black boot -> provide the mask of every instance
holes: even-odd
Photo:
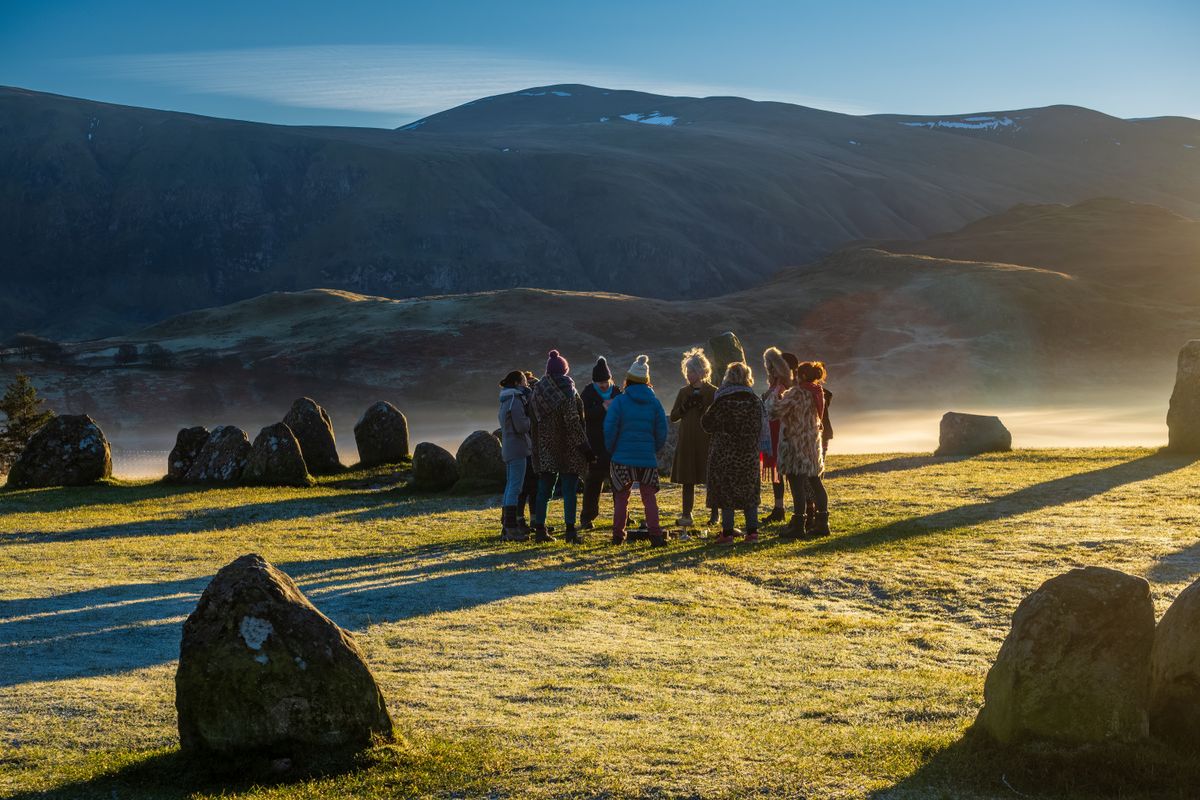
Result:
[[[564,537],[566,542],[570,544],[582,544],[582,538],[574,525],[566,525]]]
[[[784,508],[780,507],[776,507],[761,521],[765,524],[772,524],[784,521],[786,518],[786,513]]]
[[[789,522],[778,534],[781,539],[788,540],[794,540],[806,537],[807,533],[806,519],[804,515],[794,514]]]
[[[719,510],[715,508],[711,510],[707,525],[711,526],[716,525],[719,520]]]
[[[518,524],[517,515],[517,508],[513,506],[503,508],[503,526],[501,534],[502,541],[519,542],[523,542],[529,539],[527,530],[523,530]]]
[[[534,537],[534,541],[538,543],[552,543],[558,540],[550,534],[544,524],[540,524],[533,527]]]
[[[814,525],[807,531],[809,537],[816,538],[824,537],[830,535],[831,531],[828,520],[829,516],[829,511],[814,513]]]

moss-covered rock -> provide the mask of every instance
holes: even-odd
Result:
[[[176,682],[176,705],[181,746],[184,750],[230,754],[265,753],[280,756],[317,748],[349,748],[366,746],[376,737],[391,739],[393,727],[382,695],[354,638],[318,611],[288,577],[257,554],[242,556],[219,571],[184,624]]]
[[[1154,637],[1154,610],[1146,580],[1107,568],[1086,567],[1052,578],[1023,600],[1014,614],[1012,626],[987,677],[984,690],[985,702],[976,723],[1002,744],[1034,738],[1078,743],[1137,740],[1148,736],[1148,697],[1151,647]]]
[[[66,415],[53,418],[34,434],[13,465],[8,476],[7,485],[16,488],[25,488],[59,486],[78,486],[92,484],[111,476],[112,466],[109,443],[97,423],[88,415]]]
[[[343,469],[338,454],[333,424],[330,417],[323,407],[310,398],[304,397],[296,400],[283,420],[299,442],[308,471],[316,476],[337,473]]]
[[[168,458],[168,471],[165,479],[169,482],[182,482],[203,448],[210,435],[210,431],[201,425],[182,429],[178,433],[175,445]]]
[[[315,483],[308,470],[299,444],[289,427],[282,422],[261,429],[254,442],[243,477],[245,483],[280,486],[309,486]]]
[[[412,462],[412,487],[424,491],[443,491],[452,487],[459,479],[457,466],[454,456],[444,449],[430,442],[422,442],[417,445],[414,451]]]
[[[368,467],[404,462],[409,456],[409,431],[406,417],[393,405],[385,401],[379,401],[367,409],[354,427],[354,434],[361,467]]]

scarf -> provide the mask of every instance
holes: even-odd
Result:
[[[773,450],[770,424],[765,407],[750,387],[741,385],[723,385],[716,393],[714,397],[714,404],[723,397],[744,392],[752,395],[758,400],[761,414],[759,441],[759,451],[768,455],[773,455]]]
[[[548,418],[558,407],[575,396],[575,388],[573,380],[568,376],[546,376],[539,380],[533,389],[530,400],[530,406],[536,420],[541,421]]]
[[[798,387],[806,390],[811,396],[818,421],[824,416],[825,402],[824,394],[822,388],[817,384],[810,382],[800,383]]]
[[[595,390],[602,400],[606,401],[610,399],[613,395],[615,384],[610,383],[609,387],[607,391],[601,390],[597,385],[593,384]]]

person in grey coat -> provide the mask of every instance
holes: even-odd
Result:
[[[513,370],[500,382],[501,390],[499,397],[499,422],[502,435],[502,455],[506,469],[506,484],[503,499],[503,517],[501,538],[506,541],[526,541],[529,535],[518,523],[518,501],[525,479],[527,460],[532,452],[531,423],[526,407],[528,382],[524,372]]]

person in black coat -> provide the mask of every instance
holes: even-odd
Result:
[[[580,520],[580,528],[586,530],[594,527],[594,521],[599,515],[599,501],[610,467],[610,456],[605,447],[603,428],[607,410],[613,399],[623,392],[613,381],[611,372],[604,357],[600,357],[592,371],[592,382],[585,387],[580,394],[584,406],[586,435],[595,459],[590,465],[584,484],[584,494]]]

